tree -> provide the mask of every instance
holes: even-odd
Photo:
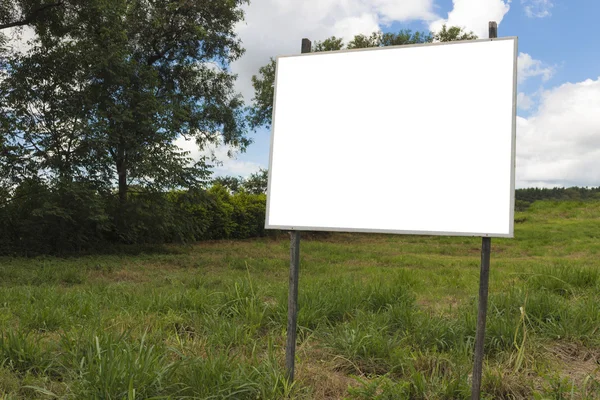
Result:
[[[262,126],[270,127],[273,109],[272,107],[274,94],[274,89],[276,61],[271,57],[269,63],[259,69],[259,75],[253,75],[251,79],[255,94],[254,98],[252,100],[254,104],[249,111],[249,117],[250,125],[254,128]]]
[[[243,192],[253,194],[265,194],[267,190],[268,180],[268,170],[261,168],[260,167],[258,172],[252,173],[249,177],[245,178],[241,176],[236,177],[232,176],[223,176],[217,177],[212,180],[212,184],[222,186],[227,189],[228,189],[231,194],[235,194]]]
[[[346,48],[351,49],[392,46],[425,43],[436,41],[446,42],[451,41],[478,39],[473,33],[465,33],[462,28],[456,27],[446,28],[445,24],[438,33],[413,32],[409,30],[402,30],[397,33],[389,33],[375,32],[368,36],[361,34],[354,37],[348,44]],[[271,124],[276,66],[275,60],[271,58],[269,63],[259,69],[258,74],[251,77],[255,93],[250,111],[250,123],[253,128],[264,126],[269,128]],[[312,49],[313,52],[343,50],[344,46],[342,39],[333,36],[321,42],[316,42]]]
[[[267,192],[268,182],[268,170],[260,168],[258,172],[252,174],[247,178],[243,182],[242,186],[245,191],[252,194],[263,194]]]
[[[229,190],[231,194],[238,193],[242,187],[243,183],[243,178],[240,176],[236,177],[232,176],[220,176],[213,179],[212,182],[213,185],[219,185],[224,187]]]
[[[357,35],[350,41],[348,45],[348,49],[364,48],[379,47],[381,43],[382,32],[375,32],[368,36],[361,34]]]
[[[181,136],[193,138],[200,147],[213,143],[223,143],[243,151],[250,142],[247,137],[241,97],[234,90],[235,76],[228,71],[227,66],[243,54],[243,48],[234,31],[235,24],[244,18],[241,7],[247,0],[190,1],[186,0],[79,0],[77,7],[62,7],[61,24],[50,18],[45,23],[35,17],[37,38],[29,54],[13,56],[4,72],[8,77],[2,81],[0,91],[8,95],[8,101],[2,104],[1,135],[13,136],[12,143],[26,143],[30,162],[35,162],[52,176],[67,179],[84,179],[117,185],[120,202],[125,205],[130,184],[152,189],[193,186],[206,180],[208,173],[206,159],[191,166],[189,156],[173,143]]]
[[[449,28],[446,27],[446,25],[443,25],[441,30],[433,35],[433,40],[436,42],[445,42],[467,40],[474,40],[478,37],[472,32],[465,32],[462,28],[454,26]]]
[[[344,47],[343,39],[333,36],[328,38],[321,42],[315,42],[312,46],[311,52],[335,51],[343,49]]]
[[[410,30],[402,30],[397,33],[391,33],[373,32],[370,36],[362,35],[356,35],[353,40],[349,42],[348,49],[379,47],[426,43],[432,42],[433,38],[431,33],[427,34],[422,32],[413,32]]]

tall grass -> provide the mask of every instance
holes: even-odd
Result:
[[[238,242],[216,242],[144,253],[60,259],[47,257],[36,259],[0,258],[0,399],[140,399],[144,398],[255,399],[464,399],[469,397],[476,319],[480,241],[476,238],[462,238],[335,234],[306,238],[302,248],[298,322],[297,381],[288,383],[284,371],[289,242],[275,238]],[[535,204],[519,216],[515,239],[494,239],[485,348],[484,398],[505,399],[557,398],[600,399],[600,306],[599,209],[595,203],[553,207]]]

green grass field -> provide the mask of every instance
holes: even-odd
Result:
[[[301,246],[300,303],[296,382],[291,386],[285,379],[283,367],[286,327],[289,242],[285,236],[236,242],[224,241],[151,249],[135,254],[92,256],[76,258],[0,258],[0,395],[4,399],[141,399],[158,398],[187,399],[469,399],[481,239],[387,235],[333,234],[304,237]],[[483,387],[484,399],[600,399],[600,203],[540,202],[516,216],[515,239],[493,239]]]

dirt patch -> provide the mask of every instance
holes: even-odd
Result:
[[[358,382],[344,373],[339,367],[339,361],[334,358],[327,350],[322,348],[315,340],[308,339],[301,344],[297,349],[297,353],[300,357],[301,361],[296,364],[296,376],[298,380],[302,382],[302,386],[311,387],[311,399],[320,400],[325,400],[344,399],[348,395],[348,386],[357,386]]]
[[[565,258],[570,259],[575,259],[579,260],[584,259],[588,259],[592,257],[594,257],[594,255],[589,253],[590,252],[574,252],[564,255]]]
[[[547,349],[555,360],[559,367],[562,375],[581,385],[589,375],[595,379],[600,379],[600,349],[591,349],[575,343],[555,343]]]
[[[140,271],[128,269],[121,269],[110,272],[102,271],[90,271],[90,279],[95,281],[101,280],[111,282],[129,282],[140,283],[149,281],[149,277],[147,275],[144,271]]]
[[[420,309],[431,311],[436,314],[447,314],[457,309],[461,304],[461,300],[455,296],[443,296],[445,297],[437,298],[433,299],[424,297],[418,298],[416,302]]]
[[[347,394],[348,387],[357,384],[355,380],[338,371],[334,370],[328,361],[309,361],[307,360],[297,365],[297,377],[306,386],[311,387],[312,391],[311,398],[317,400],[332,399],[344,399]]]

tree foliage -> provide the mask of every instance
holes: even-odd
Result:
[[[123,216],[127,231],[116,230],[114,216],[120,206],[117,199],[104,196],[92,186],[81,182],[50,184],[37,180],[27,180],[19,184],[9,199],[0,193],[0,255],[18,255],[33,256],[41,254],[69,254],[103,250],[122,243],[142,245],[222,239],[240,239],[265,235],[264,222],[266,207],[266,196],[262,194],[253,194],[243,191],[233,194],[217,183],[208,189],[174,190],[167,192],[132,192],[126,206],[126,211]]]
[[[515,193],[516,211],[525,211],[533,202],[541,200],[566,201],[570,200],[585,201],[596,201],[600,200],[600,187],[579,187],[575,186],[566,188],[561,187],[547,188],[527,188],[517,189]]]
[[[272,57],[269,62],[269,63],[259,68],[259,75],[252,75],[252,83],[255,93],[253,100],[254,105],[250,110],[250,122],[253,128],[254,128],[264,125],[270,127],[272,115],[272,106],[274,94],[274,86],[275,78],[276,62]]]
[[[311,52],[335,51],[343,49],[344,47],[343,39],[333,36],[322,41],[320,43],[319,41],[315,42],[312,46]]]
[[[433,41],[438,42],[445,42],[465,40],[474,40],[478,37],[472,32],[466,32],[459,27],[454,26],[449,28],[445,25],[443,25],[440,31],[434,34],[433,35]]]
[[[223,0],[207,2],[192,2],[185,0],[130,1],[122,0],[88,0],[77,3],[77,8],[61,7],[63,13],[60,25],[49,19],[46,24],[36,22],[37,38],[32,49],[25,55],[15,55],[8,62],[0,90],[8,100],[2,103],[2,134],[8,138],[5,149],[20,143],[27,156],[19,158],[23,163],[35,163],[38,168],[16,168],[21,171],[43,171],[47,177],[108,183],[117,182],[120,201],[125,204],[130,184],[158,190],[179,187],[192,187],[206,179],[207,167],[205,160],[191,166],[189,156],[175,145],[175,140],[182,136],[193,138],[201,148],[209,143],[224,143],[243,151],[250,142],[247,137],[241,97],[234,90],[235,76],[228,71],[227,66],[243,54],[241,44],[234,31],[234,25],[244,17],[240,7],[246,0]]]
[[[258,172],[251,174],[243,183],[243,187],[246,192],[253,194],[263,194],[267,192],[268,180],[268,170],[260,168]]]
[[[243,192],[253,194],[266,194],[268,183],[268,170],[261,168],[256,172],[251,174],[247,178],[231,176],[220,176],[213,179],[211,183],[217,184],[222,186],[234,194]]]
[[[431,33],[413,32],[410,30],[402,30],[397,33],[387,32],[389,33],[375,32],[369,36],[363,35],[356,35],[353,40],[350,41],[347,47],[349,49],[394,46],[412,44],[429,43],[433,41],[433,37]]]
[[[0,30],[17,27],[35,24],[42,21],[47,21],[51,18],[53,13],[67,6],[70,2],[67,0],[52,0],[48,1],[40,0],[3,0],[0,4]]]

